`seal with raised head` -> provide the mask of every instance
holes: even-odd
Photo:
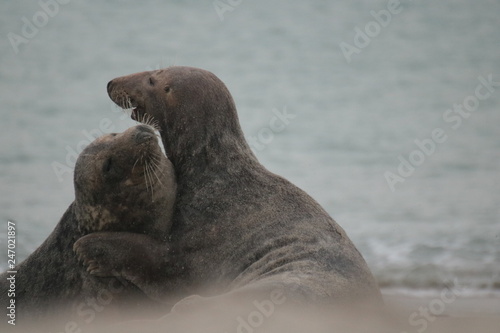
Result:
[[[277,287],[282,288],[294,299],[332,301],[366,299],[380,300],[380,291],[365,261],[344,231],[314,199],[282,177],[272,173],[259,163],[247,143],[241,130],[234,101],[224,83],[211,72],[196,67],[175,67],[138,73],[114,79],[108,83],[108,93],[111,99],[122,108],[132,109],[132,118],[152,117],[158,122],[165,150],[176,170],[178,189],[173,225],[170,235],[172,262],[182,263],[157,291],[167,297],[170,291],[186,287],[189,292],[184,295],[197,294],[206,296],[253,291],[267,293]],[[147,253],[142,244],[131,240],[121,247],[133,248],[137,252]]]
[[[92,275],[99,275],[98,266],[95,261],[84,259],[87,267],[81,264],[73,250],[85,249],[85,235],[91,233],[98,239],[101,232],[113,232],[118,242],[120,237],[132,238],[139,242],[146,239],[152,256],[164,258],[162,262],[167,262],[168,247],[167,240],[171,224],[176,192],[175,174],[171,163],[162,152],[156,135],[151,126],[139,125],[119,134],[109,134],[98,138],[83,150],[76,163],[74,175],[75,198],[49,237],[25,260],[14,269],[15,295],[8,296],[10,272],[0,275],[0,299],[4,309],[14,300],[18,323],[63,314],[80,319],[83,324],[92,322],[98,313],[105,310],[114,314],[126,310],[123,305],[141,308],[146,305],[158,306],[132,283],[121,279],[122,270],[127,270],[124,266],[106,267],[115,273],[108,278],[97,278]],[[133,264],[143,268],[153,280],[161,274],[165,267],[154,267],[148,263],[148,257],[134,257],[120,258],[120,262]],[[99,242],[103,250],[117,247],[111,242]],[[94,260],[99,260],[99,251],[92,253]],[[74,244],[79,239],[83,242]]]

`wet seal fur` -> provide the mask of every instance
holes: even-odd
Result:
[[[171,297],[174,290],[189,290],[184,295],[174,295],[179,298],[198,293],[205,296],[213,296],[227,293],[238,296],[259,293],[264,297],[277,288],[287,293],[288,298],[317,302],[371,300],[377,303],[381,300],[379,288],[363,258],[344,231],[314,199],[285,179],[272,173],[259,163],[249,147],[241,130],[233,98],[223,82],[212,73],[202,69],[187,67],[170,67],[165,69],[138,73],[114,79],[108,83],[108,93],[111,99],[122,108],[131,109],[133,120],[146,116],[154,118],[158,122],[165,149],[175,168],[178,184],[174,221],[170,234],[172,262],[183,264],[172,268],[168,279],[148,291],[152,297]],[[132,238],[127,245],[147,254],[142,242],[137,243]],[[141,276],[141,271],[135,271],[136,276]]]
[[[150,126],[139,125],[119,134],[108,134],[97,139],[84,149],[78,158],[74,172],[75,199],[64,214],[55,229],[39,248],[15,268],[15,297],[8,297],[9,281],[5,279],[12,274],[5,273],[0,276],[0,298],[4,312],[11,299],[15,299],[17,324],[49,317],[63,315],[62,319],[88,324],[101,312],[117,314],[127,310],[127,317],[135,308],[158,307],[157,303],[148,298],[133,284],[120,277],[122,267],[105,267],[105,263],[99,261],[99,252],[94,252],[94,261],[89,261],[80,254],[86,265],[82,265],[73,250],[84,249],[103,232],[112,232],[117,235],[131,236],[140,241],[145,236],[158,252],[151,255],[161,256],[167,261],[168,246],[166,242],[170,230],[176,187],[175,176],[172,165],[161,151],[156,134]],[[107,278],[97,278],[93,275],[99,275],[99,268],[104,268],[113,273]],[[99,242],[100,246],[108,250],[115,247],[112,243]],[[90,233],[94,237],[89,239],[84,236]],[[147,264],[147,258],[141,258],[143,263]],[[152,274],[161,272],[148,270]],[[80,243],[75,243],[80,238]]]

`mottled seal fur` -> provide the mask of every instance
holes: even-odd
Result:
[[[189,290],[184,296],[197,293],[206,296],[252,291],[269,291],[281,286],[293,298],[318,301],[369,299],[380,301],[380,291],[364,259],[343,230],[314,199],[285,179],[269,171],[259,163],[249,147],[241,130],[233,98],[223,82],[210,72],[202,69],[187,67],[170,67],[165,69],[138,73],[114,79],[108,83],[108,92],[111,99],[121,107],[132,109],[132,118],[152,117],[158,122],[165,149],[175,168],[178,185],[174,222],[170,235],[172,262],[181,263],[164,282],[162,292],[167,293],[173,290]],[[143,243],[135,244],[129,243],[139,251]]]
[[[100,232],[112,232],[118,236],[134,233],[137,240],[147,236],[148,244],[155,243],[154,249],[162,249],[156,256],[167,256],[166,240],[170,229],[176,188],[175,177],[171,163],[161,151],[156,134],[150,126],[139,125],[119,134],[108,134],[97,139],[84,149],[77,161],[74,174],[75,198],[53,231],[40,247],[14,269],[16,282],[15,299],[17,322],[67,313],[85,324],[93,321],[99,312],[120,308],[122,304],[142,307],[153,302],[134,285],[120,278],[121,267],[110,267],[109,271],[116,269],[116,278],[97,278],[99,265],[94,261],[86,261],[89,271],[78,260],[73,250],[76,241],[81,237],[83,249],[92,240],[85,242],[85,235],[92,233],[93,237],[99,238]],[[9,287],[6,278],[12,274],[5,273],[0,276],[0,296],[3,309],[10,301],[6,292]],[[100,242],[102,248],[114,245]],[[95,252],[93,256],[99,260],[99,253]]]

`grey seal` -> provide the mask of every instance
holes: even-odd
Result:
[[[287,180],[267,170],[255,157],[245,139],[239,123],[236,107],[230,92],[222,81],[209,71],[191,67],[176,66],[133,74],[113,79],[107,86],[109,97],[122,108],[131,109],[133,120],[148,116],[158,122],[164,147],[174,166],[178,183],[176,204],[170,236],[172,262],[183,264],[172,269],[164,283],[149,290],[151,297],[171,297],[174,290],[188,290],[183,294],[173,296],[179,298],[195,294],[214,296],[224,294],[247,295],[257,293],[268,298],[277,287],[286,292],[288,299],[335,302],[371,299],[379,303],[381,298],[378,286],[362,256],[343,230],[313,198]],[[145,243],[132,240],[126,245],[146,254],[150,250],[140,250]],[[141,272],[136,270],[132,275],[142,276]],[[145,291],[147,286],[137,286]]]
[[[116,313],[127,310],[127,315],[136,308],[143,309],[147,307],[158,308],[158,303],[145,296],[134,284],[120,278],[122,267],[110,267],[108,271],[117,271],[107,278],[98,278],[99,268],[95,260],[99,259],[99,252],[94,252],[94,261],[81,257],[85,264],[80,263],[77,254],[73,251],[99,240],[101,233],[111,232],[119,237],[132,237],[139,241],[147,239],[147,244],[154,244],[151,249],[161,251],[150,255],[161,257],[167,262],[168,247],[167,240],[171,224],[176,192],[175,174],[171,163],[162,152],[156,134],[151,126],[139,125],[119,134],[108,134],[97,139],[84,149],[77,159],[74,175],[75,198],[47,239],[26,259],[14,268],[15,274],[7,273],[0,275],[0,296],[2,306],[7,306],[14,298],[17,324],[61,315],[66,322],[70,319],[83,324],[92,323],[99,312]],[[128,258],[129,263],[147,266],[147,258]],[[15,280],[15,295],[8,295],[11,275]],[[107,249],[106,255],[116,247],[111,243],[99,242],[100,246]],[[155,271],[148,270],[152,274],[161,274],[161,268]],[[75,243],[78,239],[82,240],[81,244]]]

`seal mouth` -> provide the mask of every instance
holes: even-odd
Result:
[[[120,103],[116,103],[126,112],[130,112],[131,116],[130,114],[132,120],[140,122],[140,120],[144,117],[145,113],[142,107],[140,107],[138,103],[133,99],[128,96],[126,96],[126,97],[122,99]]]
[[[131,111],[131,119],[135,121],[139,121],[140,115],[138,107],[134,107],[130,109]]]
[[[136,99],[132,97],[125,91],[121,91],[116,93],[110,92],[109,94],[113,102],[125,112],[125,113],[130,115],[131,119],[139,123],[151,126],[156,130],[160,130],[159,122],[152,116],[146,112],[146,108],[145,105],[139,103]]]

